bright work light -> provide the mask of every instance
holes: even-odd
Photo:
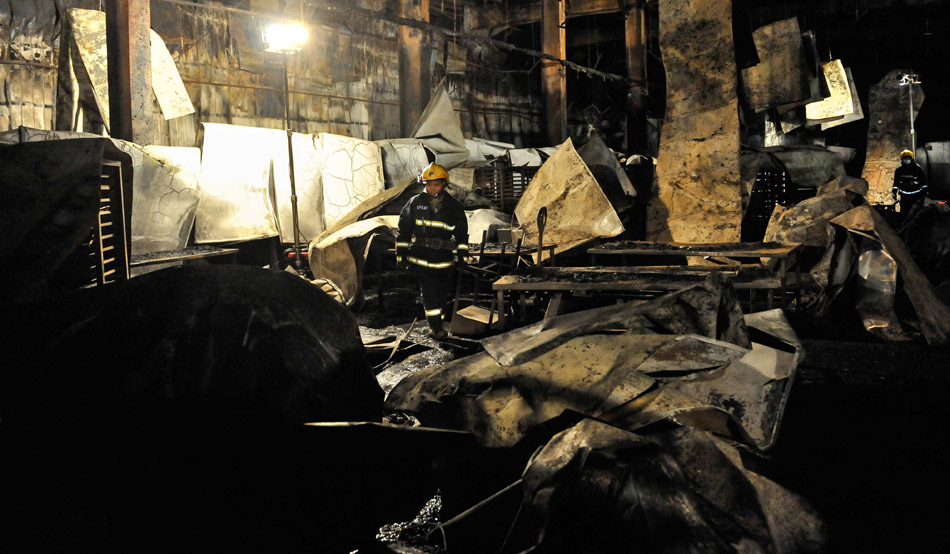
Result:
[[[308,37],[308,33],[307,28],[302,25],[286,23],[274,23],[263,30],[263,40],[265,44],[265,50],[268,52],[285,53],[294,53],[298,51],[306,41]]]

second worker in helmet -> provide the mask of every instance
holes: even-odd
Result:
[[[440,165],[431,162],[422,172],[418,179],[425,185],[425,190],[409,200],[400,214],[396,239],[396,260],[400,265],[407,264],[419,281],[425,314],[432,337],[439,340],[447,336],[443,323],[447,305],[447,296],[455,280],[455,266],[466,263],[469,251],[467,222],[463,206],[444,190],[448,183],[448,172]]]

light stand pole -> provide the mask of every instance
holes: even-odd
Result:
[[[291,192],[292,218],[294,240],[295,264],[298,273],[301,268],[301,253],[299,239],[299,230],[298,209],[295,182],[293,153],[292,138],[293,133],[290,121],[290,114],[289,105],[290,97],[287,62],[288,54],[285,52],[281,54],[282,58],[285,99],[285,122],[288,144],[289,170],[289,177]]]
[[[285,127],[287,135],[289,168],[289,177],[291,192],[292,220],[294,240],[295,266],[299,274],[302,266],[301,255],[298,210],[294,170],[292,138],[293,131],[291,126],[290,113],[290,96],[288,73],[288,55],[297,53],[305,42],[308,35],[307,29],[301,25],[291,25],[283,23],[275,23],[264,30],[262,35],[265,45],[265,51],[281,54],[284,97]]]
[[[916,157],[916,137],[914,125],[913,87],[915,85],[922,84],[917,74],[903,74],[899,83],[900,86],[907,86],[909,93],[909,107],[910,125],[911,151],[914,152],[914,156]]]

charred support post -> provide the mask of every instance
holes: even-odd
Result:
[[[150,0],[107,0],[106,19],[108,59],[109,109],[110,113],[109,132],[111,137],[125,140],[144,145],[153,143],[150,25]]]
[[[647,81],[646,66],[646,19],[644,13],[644,0],[631,0],[625,11],[625,35],[627,76],[632,82],[628,91],[627,102],[627,126],[626,131],[627,143],[626,147],[629,152],[646,153],[647,140],[646,131],[646,85]]]
[[[403,136],[410,136],[430,97],[429,87],[431,79],[428,63],[423,62],[429,58],[425,54],[427,49],[424,44],[424,30],[401,25],[398,29],[400,110],[400,125]],[[400,0],[400,16],[424,22],[429,22],[429,0]]]
[[[566,81],[566,71],[563,65],[555,61],[544,59],[542,63],[542,88],[544,96],[546,119],[546,132],[549,144],[558,146],[567,136]],[[560,60],[564,60],[566,56],[565,7],[565,0],[542,0],[542,31],[543,53],[555,57]]]

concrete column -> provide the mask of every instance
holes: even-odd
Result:
[[[550,145],[558,145],[567,138],[566,69],[562,64],[551,60],[542,60],[542,89],[544,97],[547,139]],[[542,0],[542,47],[543,53],[562,60],[566,58],[565,5],[564,0]]]
[[[152,128],[153,98],[151,76],[150,17],[150,0],[106,0],[106,11],[110,119],[109,126],[110,136],[144,145],[152,142],[153,137]]]
[[[400,128],[403,136],[409,136],[428,102],[430,97],[431,72],[429,66],[428,51],[423,30],[406,26],[399,26],[398,33],[400,114]],[[400,0],[400,13],[402,17],[429,22],[429,0]]]

